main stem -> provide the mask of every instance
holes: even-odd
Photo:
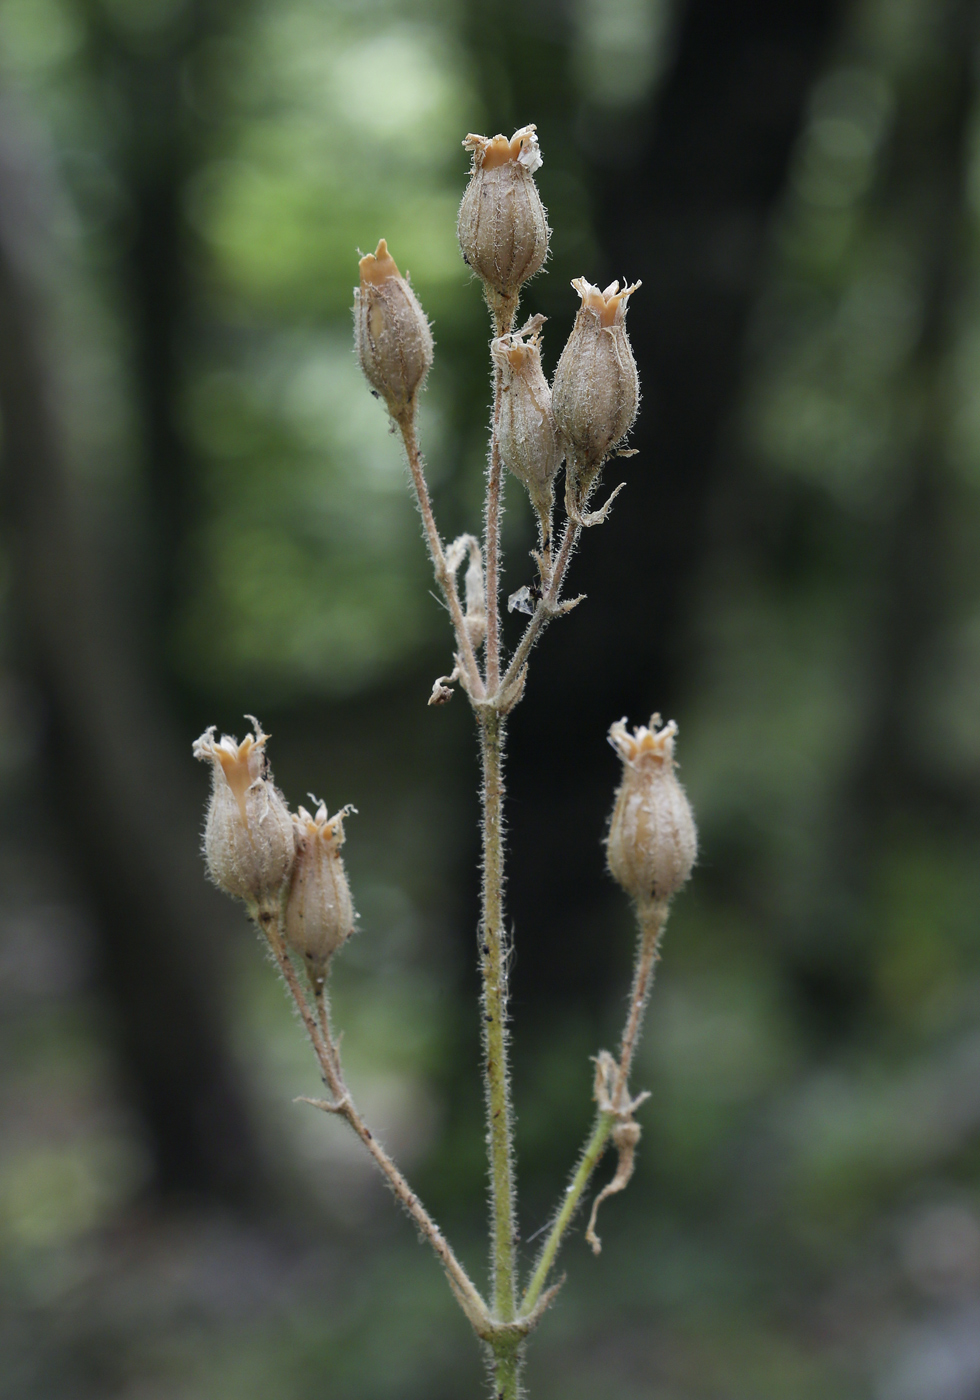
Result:
[[[484,527],[484,542],[486,569],[487,636],[485,652],[487,693],[492,696],[497,692],[500,679],[500,621],[499,598],[500,563],[500,521],[502,502],[502,465],[499,440],[503,385],[502,372],[494,361],[493,368],[494,393]],[[517,305],[516,299],[491,299],[488,292],[488,300],[494,323],[495,335],[499,337],[509,333],[512,327]]]
[[[505,1323],[514,1319],[516,1311],[515,1220],[512,1148],[512,1126],[507,1058],[507,951],[503,920],[503,788],[502,764],[505,721],[496,711],[486,707],[479,716],[483,775],[483,878],[480,959],[483,982],[483,1030],[484,1072],[491,1193],[491,1222],[492,1306],[495,1319]],[[505,1359],[495,1352],[501,1365]]]
[[[520,1374],[523,1364],[525,1343],[511,1338],[494,1346],[493,1379],[493,1400],[518,1400],[522,1393],[520,1386]]]

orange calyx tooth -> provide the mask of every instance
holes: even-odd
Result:
[[[512,148],[512,142],[502,135],[498,134],[488,142],[483,155],[482,167],[485,171],[500,167],[514,159],[520,154],[520,141],[515,152]]]
[[[359,260],[360,279],[362,283],[378,285],[391,278],[400,278],[400,272],[388,249],[386,241],[383,237],[379,242],[375,253],[366,255]]]

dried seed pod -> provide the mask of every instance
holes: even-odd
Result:
[[[642,725],[629,734],[624,719],[612,725],[608,738],[624,763],[623,775],[616,797],[606,844],[608,869],[618,883],[639,905],[670,899],[688,879],[697,856],[697,832],[689,802],[675,774],[674,745],[677,728],[673,721],[662,728],[659,714],[652,717],[649,728]]]
[[[296,854],[292,881],[286,905],[284,930],[287,944],[303,961],[315,991],[323,985],[331,957],[354,930],[355,914],[340,849],[344,841],[343,818],[354,809],[346,807],[329,819],[325,804],[320,802],[314,817],[301,806],[293,820]]]
[[[359,259],[360,283],[354,294],[355,347],[363,372],[375,391],[384,399],[392,416],[396,419],[414,415],[418,395],[433,361],[433,341],[428,321],[408,281],[402,277],[388,250],[385,239],[381,239],[375,252]]]
[[[268,739],[255,719],[249,716],[254,732],[240,743],[229,735],[216,742],[213,725],[194,743],[193,756],[212,763],[212,791],[206,819],[204,853],[211,878],[224,891],[247,902],[261,904],[275,899],[288,877],[293,863],[294,846],[291,816],[282,797],[271,780],[264,748]]]
[[[492,358],[502,374],[502,387],[499,438],[501,457],[507,467],[525,486],[539,521],[542,547],[549,543],[554,495],[553,485],[561,460],[552,409],[552,394],[541,368],[540,339],[545,317],[536,314],[519,331],[494,339],[491,345]]]
[[[561,446],[566,458],[566,503],[570,516],[579,523],[598,523],[594,517],[583,519],[581,513],[603,463],[618,446],[635,421],[639,403],[638,374],[624,323],[629,297],[640,287],[639,281],[620,292],[618,281],[601,291],[582,277],[571,283],[581,296],[581,307],[557,367],[552,386],[553,410]]]
[[[542,268],[547,255],[550,234],[545,211],[532,175],[543,164],[533,124],[519,129],[510,140],[499,134],[491,138],[470,134],[462,144],[472,155],[471,177],[459,209],[458,236],[463,258],[483,280],[491,308],[513,315],[521,285]]]

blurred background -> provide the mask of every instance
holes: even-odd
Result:
[[[385,235],[433,321],[438,351],[421,421],[443,535],[477,524],[489,407],[486,314],[454,241],[466,135],[538,123],[553,256],[524,303],[548,316],[545,359],[552,370],[576,309],[571,277],[643,279],[629,316],[645,396],[633,457],[608,469],[629,485],[608,524],[587,537],[570,581],[589,601],[547,634],[512,726],[509,909],[517,940],[513,1012],[523,1254],[527,1262],[591,1118],[589,1055],[618,1036],[632,954],[633,928],[600,849],[619,765],[604,739],[612,719],[677,718],[683,776],[701,821],[703,859],[673,916],[634,1087],[651,1089],[635,1182],[603,1208],[597,1261],[576,1231],[564,1251],[569,1280],[531,1347],[528,1381],[534,1399],[976,1400],[980,1391],[980,5],[971,0],[504,0],[492,9],[440,0],[0,0],[0,1395],[5,1400],[450,1400],[482,1393],[480,1357],[433,1261],[340,1126],[291,1101],[318,1088],[312,1058],[243,914],[206,885],[197,847],[208,778],[190,743],[210,722],[242,737],[245,711],[261,715],[287,799],[357,805],[346,848],[361,928],[336,969],[335,1002],[355,1094],[482,1281],[484,1184],[473,939],[477,911],[475,747],[465,702],[428,710],[430,683],[452,663],[398,449],[350,354],[356,255]],[[519,490],[508,492],[506,593],[530,581],[531,513]]]

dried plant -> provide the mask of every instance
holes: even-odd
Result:
[[[473,167],[458,217],[462,257],[481,279],[493,326],[491,360],[494,394],[482,544],[470,534],[445,547],[435,524],[417,432],[418,400],[434,355],[430,324],[382,239],[375,253],[362,257],[354,310],[357,353],[365,375],[402,436],[435,576],[449,612],[456,644],[452,669],[435,681],[429,704],[445,704],[461,686],[474,712],[481,745],[482,911],[477,938],[491,1208],[489,1297],[474,1285],[441,1231],[358,1111],[346,1082],[328,1000],[329,965],[353,929],[355,915],[342,857],[346,808],[330,818],[325,805],[291,816],[266,767],[266,738],[257,722],[244,742],[206,732],[194,753],[212,764],[213,787],[205,834],[207,868],[218,886],[243,901],[269,946],[302,1019],[319,1064],[328,1097],[307,1102],[347,1120],[442,1263],[453,1292],[488,1354],[495,1398],[517,1400],[525,1341],[561,1286],[549,1282],[559,1248],[610,1138],[619,1158],[614,1176],[595,1198],[586,1236],[597,1254],[596,1213],[603,1199],[626,1188],[641,1132],[634,1115],[645,1094],[632,1098],[629,1080],[671,898],[687,880],[697,853],[692,812],[674,771],[675,725],[653,717],[649,728],[614,723],[608,735],[624,766],[607,837],[608,869],[634,903],[640,933],[632,990],[618,1058],[603,1049],[595,1059],[596,1121],[549,1227],[532,1275],[521,1289],[517,1271],[513,1125],[508,1066],[508,940],[504,923],[503,754],[507,718],[523,695],[531,651],[547,625],[583,601],[562,598],[566,573],[583,529],[604,523],[617,490],[596,512],[586,510],[606,460],[621,447],[636,417],[640,388],[624,320],[635,285],[600,289],[577,278],[581,306],[550,388],[540,365],[541,315],[514,329],[521,287],[546,261],[550,231],[533,175],[542,162],[533,125],[511,137],[466,137]],[[529,616],[521,640],[509,659],[501,648],[499,599],[501,482],[504,465],[525,485],[539,528],[535,581],[511,596],[508,606]],[[565,463],[565,515],[555,546],[555,479]],[[461,594],[457,574],[467,564]]]

